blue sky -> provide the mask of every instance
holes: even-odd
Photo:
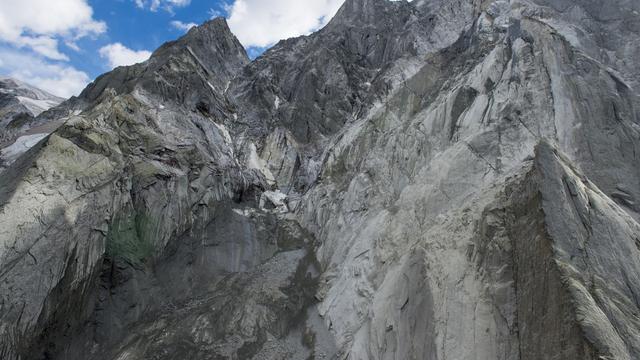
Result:
[[[177,38],[186,32],[191,25],[201,23],[215,16],[226,16],[232,30],[247,49],[251,57],[255,57],[278,40],[309,33],[325,25],[336,12],[344,0],[0,0],[0,75],[10,76],[32,84],[57,95],[67,97],[76,94],[97,76],[119,65],[127,65],[147,59],[151,52],[165,42]]]

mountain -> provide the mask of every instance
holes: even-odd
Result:
[[[0,177],[0,358],[12,359],[640,359],[640,164],[640,70],[634,61],[640,54],[640,4],[636,1],[492,0],[347,0],[326,27],[310,35],[282,41],[251,62],[223,18],[212,20],[158,49],[147,62],[117,69],[98,78],[79,95],[38,116],[39,121],[63,122],[54,132],[16,160]]]
[[[51,127],[37,125],[35,118],[43,112],[60,104],[64,99],[57,97],[39,89],[17,80],[5,77],[0,77],[0,170],[52,131]]]
[[[14,114],[25,113],[35,117],[44,111],[61,103],[64,99],[57,97],[37,88],[17,80],[5,77],[0,77],[0,91],[3,110],[2,115],[3,116],[2,123],[6,126],[5,121],[14,119],[8,119],[12,111]]]

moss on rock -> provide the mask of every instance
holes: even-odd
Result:
[[[114,258],[120,258],[134,265],[140,265],[150,258],[151,258],[154,252],[154,247],[148,236],[144,234],[148,232],[148,229],[153,228],[152,220],[146,215],[132,211],[132,212],[124,216],[117,216],[114,220],[107,235],[107,243],[106,250],[107,256]]]

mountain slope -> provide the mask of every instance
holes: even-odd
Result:
[[[21,157],[0,176],[0,356],[10,359],[165,359],[182,358],[278,359],[287,358],[406,359],[634,359],[640,357],[639,163],[636,155],[640,141],[638,75],[632,59],[640,47],[640,19],[636,2],[620,0],[605,8],[590,1],[523,1],[417,0],[410,3],[381,0],[347,0],[333,20],[318,33],[281,42],[251,63],[222,18],[209,22],[157,50],[149,61],[102,75],[78,97],[40,116],[44,119],[71,116],[50,136]]]

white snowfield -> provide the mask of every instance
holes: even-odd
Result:
[[[26,135],[18,138],[14,143],[7,147],[0,150],[0,157],[7,165],[12,163],[21,155],[37,144],[40,141],[45,138],[50,134],[46,133],[43,133],[41,134]]]
[[[0,96],[4,105],[0,108],[0,149],[0,164],[5,167],[11,164],[21,155],[48,135],[52,131],[46,126],[38,130],[33,127],[44,125],[42,121],[32,120],[22,123],[15,127],[9,127],[19,114],[28,113],[35,118],[47,110],[60,104],[64,99],[60,98],[21,81],[5,77],[0,77]]]
[[[35,99],[27,97],[21,96],[17,96],[17,99],[35,116],[36,116],[49,109],[61,103],[57,100],[53,99]]]

